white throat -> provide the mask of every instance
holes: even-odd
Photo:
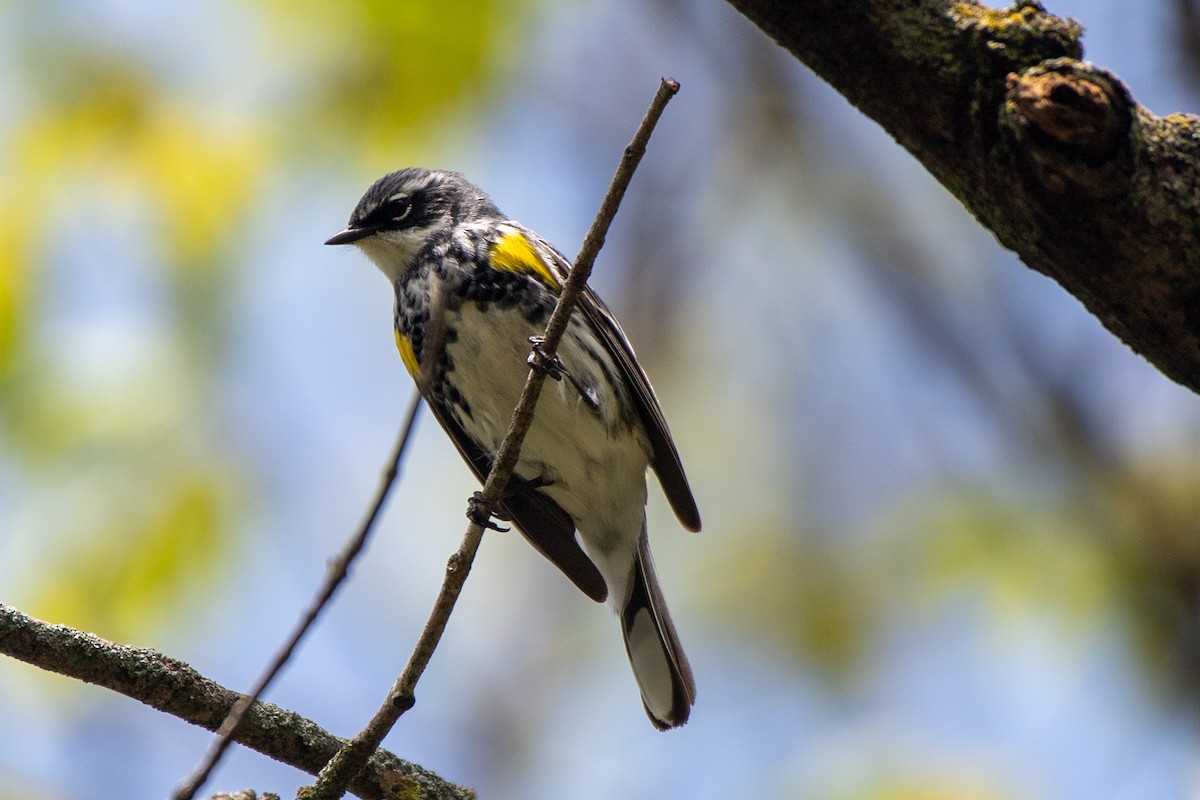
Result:
[[[396,231],[382,231],[354,243],[374,263],[391,283],[395,283],[407,270],[426,241],[428,233],[428,229],[407,229]]]

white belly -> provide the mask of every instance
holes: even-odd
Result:
[[[624,431],[605,378],[592,357],[566,336],[558,351],[563,365],[580,383],[597,387],[594,408],[569,380],[546,380],[535,411],[533,423],[523,445],[516,472],[525,479],[544,478],[552,483],[542,490],[575,519],[583,544],[608,579],[610,569],[629,569],[624,554],[631,553],[641,531],[646,497],[645,471],[648,465],[650,448],[640,421]],[[457,332],[457,339],[446,347],[454,367],[455,385],[472,412],[459,420],[465,431],[494,453],[506,431],[529,370],[526,361],[531,348],[528,337],[540,333],[517,310],[480,312],[474,303],[466,303],[459,311],[448,311],[449,323]],[[620,552],[622,564],[600,564]],[[573,318],[572,326],[582,325]]]

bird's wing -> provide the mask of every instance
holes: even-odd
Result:
[[[699,532],[701,525],[700,515],[680,458],[661,407],[648,377],[638,361],[631,345],[613,314],[590,287],[586,287],[576,307],[600,334],[600,338],[630,386],[652,448],[653,457],[652,466],[671,506],[684,528]],[[549,263],[561,281],[565,282],[571,262],[534,232],[521,228],[525,234]]]
[[[633,393],[652,447],[653,457],[652,466],[671,506],[683,526],[692,531],[699,531],[701,526],[700,515],[677,450],[658,400],[647,376],[637,359],[627,338],[612,314],[596,294],[588,286],[580,298],[579,308],[602,334],[601,338],[626,379],[633,388]]]
[[[572,519],[559,505],[542,492],[522,486],[529,481],[514,474],[501,503],[503,515],[509,517],[535,548],[558,567],[580,590],[597,602],[603,602],[607,596],[607,586],[598,569],[581,548],[575,536],[575,527]],[[433,403],[427,404],[479,481],[484,482],[492,464],[492,457],[467,436],[452,416]]]

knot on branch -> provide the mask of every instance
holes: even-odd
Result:
[[[1082,25],[1070,18],[1061,18],[1047,12],[1038,0],[1021,0],[1008,7],[993,9],[973,1],[957,2],[950,7],[949,12],[957,28],[970,34],[977,46],[987,53],[989,62],[997,62],[1016,69],[1059,57],[1082,58]]]
[[[1020,158],[1031,168],[1037,184],[1054,195],[1072,193],[1095,199],[1104,199],[1124,192],[1132,161],[1129,155],[1129,131],[1133,116],[1133,101],[1124,85],[1113,76],[1090,65],[1070,59],[1062,59],[1044,63],[1021,74],[1009,74],[1006,81],[1007,96],[1000,121],[1014,137]]]

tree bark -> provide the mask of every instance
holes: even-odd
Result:
[[[116,691],[193,724],[216,731],[240,695],[203,676],[184,663],[148,649],[115,644],[89,633],[37,620],[0,603],[0,653],[38,667]],[[254,703],[234,737],[235,741],[315,776],[345,742],[297,714],[268,703]],[[349,786],[361,798],[411,797],[415,800],[466,800],[476,797],[471,790],[454,785],[431,772],[379,749]]]
[[[1081,25],[1048,14],[1039,2],[1025,0],[996,11],[969,0],[728,0],[735,7],[894,136],[1006,246],[1032,268],[1058,281],[1110,330],[1169,377],[1200,394],[1200,187],[1196,167],[1200,153],[1200,126],[1196,117],[1178,114],[1160,118],[1138,104],[1117,76],[1082,61]]]

